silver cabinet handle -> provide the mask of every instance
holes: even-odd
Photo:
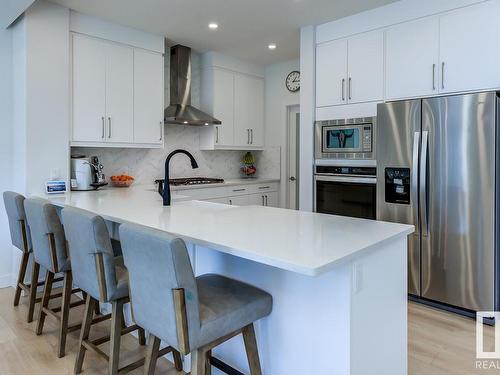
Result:
[[[266,194],[265,199],[265,206],[268,206],[268,197]]]
[[[349,77],[349,92],[348,97],[349,95],[349,100],[353,99],[352,98],[352,79],[353,78]]]
[[[250,144],[253,144],[253,129],[250,129],[250,133],[251,137]]]
[[[343,78],[341,82],[342,94],[342,101],[345,101],[345,78]]]
[[[433,91],[436,89],[435,84],[435,76],[436,64],[433,64],[432,81],[432,87]]]
[[[444,81],[444,74],[445,66],[445,62],[442,62],[441,73],[441,78],[442,84],[441,88],[443,89],[445,88]]]
[[[216,132],[216,143],[219,143],[219,130],[218,126],[215,126]]]
[[[268,189],[271,187],[269,186],[262,186],[257,189]]]
[[[100,118],[102,119],[102,139],[106,138],[105,137],[105,117]]]
[[[246,191],[246,189],[244,188],[240,189],[234,189],[231,191],[235,192],[239,192]]]
[[[250,131],[251,130],[247,129],[247,144],[250,144]]]
[[[420,230],[419,225],[419,220],[418,193],[418,181],[419,159],[419,155],[421,139],[420,132],[414,132],[413,147],[412,169],[411,182],[411,203],[413,211],[413,223],[415,227],[415,234],[418,235]]]
[[[229,204],[232,205],[233,204],[231,199],[229,199]]]
[[[428,145],[428,131],[422,131],[422,140],[420,164],[420,197],[419,197],[421,212],[421,231],[423,236],[428,236],[429,233],[428,228],[428,217],[427,208],[428,204],[427,199],[427,167]]]
[[[111,117],[108,117],[108,138],[111,138],[112,137],[111,126]]]
[[[160,128],[160,136],[159,140],[162,141],[163,139],[163,121],[161,121],[159,122]]]
[[[265,200],[264,195],[260,196],[262,197],[262,206],[265,206]]]

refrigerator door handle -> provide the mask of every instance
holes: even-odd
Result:
[[[423,236],[428,236],[429,233],[428,228],[428,213],[427,190],[427,170],[428,148],[428,131],[422,131],[422,147],[420,163],[420,187],[419,191],[420,197],[421,219],[421,231]]]
[[[418,206],[418,179],[419,157],[419,149],[421,140],[420,133],[418,131],[414,133],[413,148],[412,172],[411,181],[411,197],[413,212],[413,221],[415,228],[415,234],[418,235],[420,230],[419,225]]]

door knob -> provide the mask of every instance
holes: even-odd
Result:
[[[296,181],[296,179],[293,175],[291,178],[290,176],[290,181]]]

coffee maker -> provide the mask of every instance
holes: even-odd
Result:
[[[97,189],[108,184],[103,173],[103,166],[99,161],[97,156],[86,157],[82,155],[72,155],[71,160],[71,190],[78,191],[88,191]]]

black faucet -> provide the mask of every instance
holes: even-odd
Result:
[[[163,198],[163,206],[169,206],[171,203],[170,183],[169,180],[169,164],[172,157],[177,154],[182,153],[186,155],[190,158],[192,168],[195,169],[199,167],[195,159],[191,153],[185,150],[181,149],[177,149],[169,154],[166,159],[165,164],[165,177],[163,185],[163,190],[160,184],[159,191]]]

